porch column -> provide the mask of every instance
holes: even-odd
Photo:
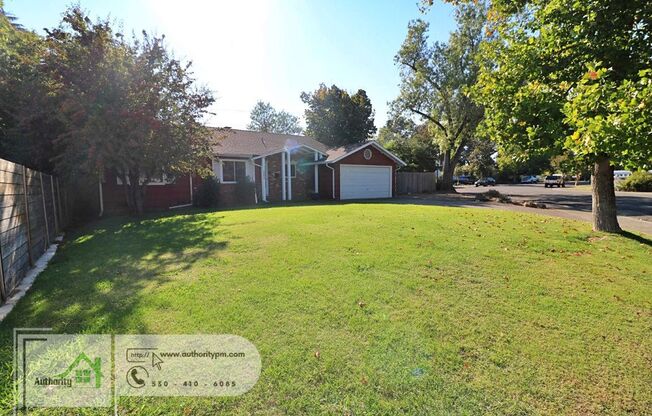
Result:
[[[290,150],[287,150],[287,182],[288,180],[287,189],[287,198],[288,200],[292,200],[292,189],[291,168],[291,154]]]
[[[285,155],[285,151],[281,152],[281,171],[282,193],[282,200],[285,201],[286,199],[286,166]]]
[[[314,166],[314,192],[317,193],[319,192],[318,181],[319,183],[318,174],[318,170],[319,172],[318,165],[316,164]],[[319,159],[319,155],[316,151],[314,154],[314,161],[317,162]]]
[[[262,197],[263,201],[267,202],[267,164],[266,157],[263,157],[261,163],[261,189]]]

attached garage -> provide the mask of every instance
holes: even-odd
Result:
[[[328,159],[319,162],[319,189],[320,197],[344,200],[369,199],[392,198],[395,194],[395,186],[396,170],[406,164],[375,141],[354,144],[328,150]]]
[[[344,200],[349,199],[361,199],[388,198],[392,198],[392,166],[364,165],[356,165],[340,164],[340,199]]]

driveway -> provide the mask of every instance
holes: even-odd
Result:
[[[575,187],[568,184],[566,188],[544,188],[543,184],[533,185],[499,185],[492,187],[459,186],[455,188],[459,194],[440,194],[405,196],[399,198],[399,202],[454,206],[465,206],[494,208],[548,215],[591,222],[591,190],[586,186]],[[652,193],[616,192],[618,215],[619,222],[622,228],[628,231],[640,232],[652,235]],[[494,189],[503,194],[508,195],[516,202],[531,201],[545,203],[548,209],[527,208],[515,205],[475,201],[475,194],[485,192],[489,189]]]

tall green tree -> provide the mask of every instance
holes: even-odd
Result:
[[[420,172],[434,172],[438,167],[438,161],[440,156],[438,145],[434,142],[426,124],[416,124],[413,119],[399,117],[388,120],[386,125],[379,130],[378,137],[378,142],[395,154],[407,164],[402,170]]]
[[[649,37],[652,32],[652,3],[647,0],[614,1],[610,0],[494,0],[491,12],[491,29],[495,35],[483,48],[484,63],[474,95],[487,108],[483,129],[502,146],[533,151],[546,151],[555,154],[572,153],[576,164],[592,165],[593,227],[597,231],[619,232],[612,170],[615,165],[635,169],[650,169],[652,162],[652,84],[651,80],[652,56]]]
[[[428,125],[431,132],[441,151],[442,157],[442,189],[453,190],[453,172],[464,151],[476,136],[476,128],[483,116],[483,109],[470,98],[469,89],[475,84],[479,69],[477,53],[485,34],[486,6],[483,0],[457,5],[455,13],[457,28],[446,43],[437,42],[430,44],[428,40],[429,24],[422,20],[417,20],[409,23],[407,36],[394,60],[400,68],[401,83],[399,96],[392,104],[392,111],[398,114],[408,114],[419,118]]]
[[[57,131],[55,113],[46,105],[47,89],[39,65],[45,54],[44,40],[34,33],[24,29],[17,18],[6,14],[0,1],[0,157],[12,160],[40,170],[52,171],[52,132]]]
[[[46,38],[48,53],[43,63],[51,88],[51,94],[60,110],[59,117],[65,127],[57,139],[56,169],[65,174],[99,175],[106,169],[113,169],[122,179],[127,204],[133,212],[142,213],[147,183],[164,174],[186,173],[195,169],[209,153],[209,133],[201,121],[213,99],[207,90],[197,86],[190,70],[190,66],[172,58],[161,38],[152,38],[143,32],[143,37],[130,42],[113,30],[108,20],[93,22],[76,6],[65,12],[60,28],[49,30]]]
[[[514,183],[519,183],[521,175],[539,175],[551,170],[551,159],[554,155],[551,153],[549,154],[536,152],[531,154],[524,152],[511,149],[506,149],[502,147],[498,147],[497,162],[497,175],[499,180],[510,181]]]
[[[306,104],[305,117],[307,126],[306,133],[328,145],[337,146],[364,141],[373,136],[377,130],[374,124],[374,113],[372,105],[365,91],[360,89],[352,95],[334,85],[330,87],[320,84],[319,88],[312,93],[302,92],[301,99]]]
[[[302,128],[299,122],[299,118],[285,111],[274,109],[269,102],[258,101],[250,113],[250,122],[247,127],[249,130],[281,134],[302,134]]]
[[[491,141],[479,138],[475,138],[462,155],[462,160],[464,171],[476,177],[485,177],[492,176],[496,170],[496,161],[493,156],[496,152],[495,144]]]

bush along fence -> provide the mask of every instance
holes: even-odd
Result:
[[[437,184],[437,175],[433,172],[397,172],[397,193],[400,194],[428,193],[435,192]]]
[[[45,252],[68,222],[67,211],[61,195],[61,190],[58,178],[0,158],[0,304],[9,297],[28,271]]]

